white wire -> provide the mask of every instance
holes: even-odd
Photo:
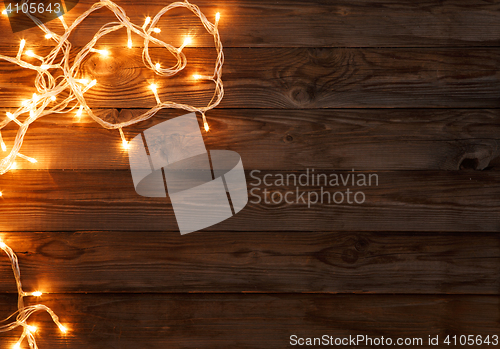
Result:
[[[223,49],[218,30],[218,14],[215,23],[211,23],[197,6],[186,1],[173,3],[160,10],[157,15],[142,26],[132,23],[122,8],[110,0],[103,0],[93,5],[68,26],[61,15],[59,19],[65,29],[63,34],[59,35],[49,29],[37,19],[29,15],[37,25],[45,34],[50,34],[56,45],[46,57],[39,57],[41,62],[40,66],[35,65],[25,62],[22,58],[25,42],[21,43],[18,55],[14,57],[0,55],[0,59],[16,64],[24,68],[36,71],[35,85],[37,92],[36,96],[13,112],[0,123],[0,130],[13,121],[20,124],[13,146],[9,154],[0,161],[0,175],[9,171],[12,167],[22,145],[24,137],[30,125],[41,117],[54,113],[63,113],[78,109],[78,116],[84,111],[101,126],[108,129],[121,129],[151,118],[160,110],[166,108],[183,109],[190,112],[198,112],[202,115],[205,131],[209,129],[205,113],[219,105],[224,95],[223,83],[221,79],[224,60]],[[129,121],[118,123],[111,123],[102,119],[94,114],[87,104],[84,95],[93,85],[86,86],[78,81],[82,64],[89,55],[98,52],[104,53],[94,48],[98,40],[109,33],[125,28],[127,32],[129,46],[132,32],[145,39],[142,54],[144,65],[160,76],[169,77],[181,72],[187,66],[187,60],[182,50],[186,46],[175,47],[153,36],[154,30],[159,20],[169,11],[176,8],[184,8],[190,11],[199,18],[206,31],[213,36],[217,55],[213,76],[205,76],[201,78],[214,82],[215,86],[213,97],[207,106],[200,107],[169,101],[161,101],[154,90],[157,104],[141,115]],[[73,30],[92,13],[105,7],[114,13],[118,21],[108,23],[102,26],[89,43],[83,47],[71,63],[70,56],[71,44],[68,39]],[[171,68],[157,68],[151,59],[149,52],[149,42],[151,42],[168,50],[177,61]],[[50,98],[56,98],[64,92],[69,92],[68,96],[63,100],[54,101]],[[55,68],[63,74],[55,78],[49,71]],[[21,123],[17,118],[25,114],[30,115]],[[126,145],[127,143],[121,131],[122,142]],[[0,145],[4,144],[0,137]],[[57,61],[57,57],[63,56]],[[95,85],[95,80],[91,82]]]
[[[17,256],[10,247],[3,242],[0,237],[0,250],[4,252],[10,260],[16,283],[18,295],[18,310],[0,323],[8,321],[16,315],[15,321],[0,326],[0,332],[7,332],[19,327],[23,327],[23,332],[15,346],[15,347],[19,347],[24,339],[26,338],[31,349],[38,349],[32,328],[27,322],[30,316],[36,312],[41,311],[46,311],[51,317],[54,322],[64,334],[67,330],[66,327],[61,324],[58,317],[51,309],[44,305],[39,304],[28,306],[24,306],[24,297],[35,295],[32,293],[27,293],[23,291],[19,266]]]

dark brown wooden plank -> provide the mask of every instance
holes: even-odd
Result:
[[[441,343],[440,347],[448,347],[442,343],[447,335],[499,335],[499,298],[491,296],[430,296],[360,295],[275,295],[235,294],[221,295],[198,294],[158,295],[55,295],[51,297],[43,297],[44,303],[56,310],[64,323],[71,330],[63,337],[46,315],[35,315],[32,320],[40,329],[37,335],[40,348],[108,348],[113,349],[158,348],[281,348],[290,347],[290,336],[309,337],[319,337],[326,335],[336,337],[345,337],[361,335],[390,338],[395,342],[399,337],[422,338],[424,348],[431,348],[427,343],[429,336],[439,336]],[[12,310],[16,301],[14,296],[0,296],[0,305],[2,309]],[[14,345],[18,331],[0,334],[1,342]],[[360,342],[357,348],[375,347]],[[492,348],[491,344],[474,346],[480,348]]]
[[[247,177],[248,190],[256,188],[249,196],[250,203],[234,217],[211,227],[206,231],[305,231],[399,231],[498,232],[500,228],[500,171],[436,171],[362,172],[368,185],[369,174],[378,176],[378,187],[374,177],[371,186],[345,185],[323,187],[329,196],[321,196],[321,188],[316,185],[294,185],[291,177],[289,185],[278,186],[274,184],[278,174],[285,176],[291,172],[270,172],[264,171]],[[169,199],[140,197],[134,190],[130,171],[26,171],[11,171],[0,177],[0,188],[3,192],[1,211],[2,231],[64,231],[87,230],[163,231],[178,231]],[[365,194],[365,202],[361,204],[347,204],[358,191]],[[286,198],[294,203],[287,204],[278,197],[289,192],[293,193]],[[347,176],[351,171],[326,173]],[[269,186],[259,183],[267,175]],[[338,203],[344,196],[343,203],[335,204],[332,200],[333,194]],[[316,195],[325,201],[315,204]],[[297,178],[306,172],[293,172]],[[308,209],[308,195],[311,195],[311,205]],[[351,190],[350,199],[347,198],[347,189]],[[362,202],[362,195],[358,194],[357,200]]]
[[[226,49],[226,61],[223,76],[226,93],[220,107],[229,108],[430,108],[500,108],[498,94],[500,87],[500,48],[404,49],[300,48],[277,48],[245,49]],[[145,68],[142,62],[140,50],[111,51],[112,57],[91,56],[84,64],[82,76],[96,79],[98,84],[86,94],[89,106],[93,108],[149,108],[157,104],[149,87],[153,81],[158,84],[161,99],[191,104],[201,107],[206,106],[213,95],[213,84],[196,81],[192,78],[192,74],[211,74],[216,52],[208,49],[188,49],[187,53],[188,67],[173,78],[157,78],[153,72]],[[0,97],[0,105],[6,107],[16,107],[35,92],[33,81],[35,76],[30,72],[4,62],[0,66],[2,93]],[[159,61],[167,67],[168,59],[158,48],[151,53],[154,61]],[[17,49],[12,48],[4,54],[16,55]]]
[[[40,289],[49,293],[77,292],[269,292],[376,293],[421,294],[442,293],[498,294],[500,289],[500,243],[497,235],[480,233],[472,234],[445,234],[402,232],[393,233],[295,232],[217,232],[196,233],[181,236],[176,232],[126,232],[106,231],[102,232],[0,233],[2,239],[8,243],[19,256],[23,284],[26,290]],[[7,259],[0,255],[0,292],[15,292],[15,286]]]
[[[500,109],[485,110],[465,109],[456,110],[426,109],[403,110],[399,109],[379,110],[362,109],[340,110],[263,110],[217,109],[208,114],[211,131],[203,134],[207,149],[226,149],[236,151],[241,155],[245,168],[267,170],[305,170],[306,168],[348,170],[457,170],[462,168],[489,169],[500,169]],[[36,158],[39,162],[34,164],[21,160],[17,162],[18,169],[129,169],[128,155],[122,148],[118,131],[106,130],[88,117],[75,118],[73,114],[45,116],[31,126],[27,133],[21,152]],[[146,129],[184,113],[179,111],[164,110],[148,121],[125,129],[126,136],[130,139]],[[19,128],[14,123],[2,130],[2,136],[10,150]],[[116,115],[116,120],[129,120],[146,110],[105,110]]]
[[[192,1],[213,21],[218,10],[222,15],[219,27],[224,45],[240,47],[299,46],[377,47],[384,46],[497,46],[500,42],[500,5],[496,1],[460,0],[435,2],[430,0],[414,2],[393,0],[320,1],[297,1],[293,0],[270,2],[265,0],[227,1],[215,3],[208,0]],[[213,40],[204,31],[197,19],[184,10],[175,10],[161,21],[159,26],[164,30],[159,36],[168,42],[180,44],[187,33],[195,35],[194,45],[213,46]],[[116,21],[111,12],[101,10],[83,22],[71,38],[73,43],[80,46],[87,44],[96,32],[105,22]],[[133,22],[142,26],[146,15],[154,16],[159,10],[170,3],[156,0],[138,3],[133,0],[124,0],[117,3],[124,8]],[[0,45],[10,45],[24,38],[33,43],[46,44],[40,30],[32,29],[12,35],[7,19],[2,16],[0,30],[3,34],[0,40]],[[125,47],[127,41],[125,30],[100,39],[102,44]],[[80,0],[79,5],[65,16],[67,22],[71,23],[96,1]],[[61,26],[57,20],[48,26],[61,33]]]

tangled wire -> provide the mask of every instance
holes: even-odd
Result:
[[[60,35],[50,30],[38,19],[26,13],[45,34],[45,38],[53,40],[56,45],[47,56],[42,57],[29,50],[25,51],[26,41],[22,39],[16,57],[0,55],[0,59],[16,64],[24,68],[36,71],[35,87],[37,91],[32,98],[26,101],[14,112],[8,112],[7,117],[0,124],[0,130],[11,122],[15,122],[19,127],[13,146],[9,154],[0,161],[0,175],[10,171],[17,156],[32,162],[38,161],[19,152],[25,135],[30,125],[41,117],[54,113],[65,113],[77,110],[76,115],[81,116],[84,111],[105,129],[119,129],[124,148],[127,148],[128,143],[123,133],[122,128],[147,120],[163,108],[174,108],[201,113],[205,130],[210,130],[204,113],[218,106],[224,95],[223,84],[221,78],[224,59],[223,49],[218,30],[219,12],[215,17],[215,23],[211,23],[197,6],[186,1],[173,3],[160,10],[154,18],[147,17],[142,26],[132,23],[122,8],[109,0],[101,0],[81,15],[68,27],[62,15],[58,17],[64,29],[64,33]],[[170,77],[182,71],[187,66],[187,59],[182,51],[192,41],[188,36],[180,47],[175,47],[153,36],[161,31],[156,25],[163,15],[174,8],[186,8],[198,17],[209,34],[213,35],[217,56],[213,76],[194,75],[194,78],[215,82],[214,95],[206,107],[199,107],[168,101],[162,102],[158,94],[157,87],[154,83],[150,88],[154,94],[157,104],[141,115],[127,122],[111,123],[95,115],[87,104],[84,94],[97,84],[96,80],[90,81],[79,76],[81,65],[90,54],[108,55],[107,51],[94,48],[99,38],[126,27],[128,38],[127,47],[132,48],[132,32],[144,38],[142,58],[146,67],[152,70],[159,76]],[[71,63],[70,58],[71,44],[68,39],[73,30],[93,12],[105,7],[115,14],[118,22],[111,22],[102,26],[90,42],[81,49]],[[152,62],[149,52],[150,42],[167,49],[177,61],[171,68],[163,68],[157,63]],[[40,60],[40,65],[34,65],[23,60],[23,54]],[[0,133],[0,145],[3,151],[7,150]],[[57,98],[64,92],[68,94],[64,101]],[[23,115],[27,115],[23,122],[17,119]],[[55,78],[54,72],[60,72]]]

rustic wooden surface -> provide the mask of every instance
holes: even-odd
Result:
[[[367,200],[363,205],[251,203],[233,218],[199,232],[180,237],[169,199],[140,198],[134,191],[128,161],[117,132],[103,129],[86,116],[76,119],[73,113],[47,116],[30,127],[21,152],[39,159],[37,165],[17,160],[17,169],[0,177],[0,236],[18,253],[25,289],[51,292],[40,300],[55,309],[71,330],[65,337],[56,331],[46,315],[37,315],[39,348],[286,348],[292,333],[303,337],[365,335],[398,338],[455,335],[500,335],[500,171],[500,3],[495,0],[406,1],[402,0],[311,1],[199,1],[195,1],[209,18],[221,11],[220,29],[226,56],[223,77],[227,94],[219,108],[207,114],[212,130],[203,136],[208,149],[232,149],[241,155],[250,189],[256,187],[250,171],[260,169],[259,179],[268,174],[302,174],[313,168],[322,173],[377,173],[380,185],[362,188]],[[108,120],[129,120],[153,105],[155,99],[147,87],[153,80],[159,84],[161,98],[203,105],[212,97],[212,85],[193,81],[190,75],[211,71],[215,56],[210,35],[205,35],[192,16],[177,10],[160,22],[162,38],[179,45],[187,33],[194,35],[194,47],[187,48],[188,68],[173,79],[156,79],[151,71],[142,68],[140,48],[126,49],[126,34],[121,31],[99,41],[112,53],[108,60],[94,55],[85,62],[82,75],[95,77],[99,84],[87,94],[89,106]],[[33,74],[0,61],[0,116],[34,93]],[[34,28],[13,35],[4,17],[0,22],[0,53],[14,56],[21,37],[38,53],[48,53],[50,43]],[[0,258],[0,319],[16,309],[15,285],[6,258]],[[76,53],[112,15],[100,10],[70,37]],[[141,3],[125,0],[118,2],[138,24],[167,4],[156,0]],[[165,110],[150,120],[124,130],[127,138],[184,112]],[[65,17],[70,23],[94,2],[83,0]],[[0,334],[0,349],[14,344],[20,331]],[[9,148],[15,138],[17,126],[10,124],[1,133]],[[172,60],[155,47],[150,54],[165,66]],[[283,193],[296,188],[271,186],[267,189]],[[310,185],[300,190],[317,192],[320,188]],[[330,192],[346,189],[342,186],[325,188]]]
[[[426,1],[382,0],[329,1],[317,0],[286,0],[275,2],[264,0],[227,0],[216,2],[209,0],[200,0],[195,2],[206,14],[208,18],[213,18],[218,10],[222,16],[220,27],[225,45],[233,47],[389,47],[497,46],[500,41],[500,7],[497,1],[465,0]],[[196,45],[211,47],[214,41],[209,35],[205,35],[196,18],[179,9],[171,12],[171,16],[160,21],[164,36],[167,32],[171,41],[181,44],[187,30],[200,35]],[[170,2],[155,0],[140,2],[133,0],[124,0],[116,3],[124,8],[131,20],[142,26],[146,15],[154,15]],[[75,32],[71,39],[75,46],[84,46],[103,24],[116,19],[109,11],[99,10]],[[5,34],[0,37],[2,46],[16,46],[16,41],[23,37],[39,45],[45,45],[35,28],[13,35],[7,22],[1,20],[0,31]],[[70,24],[96,1],[80,0],[78,5],[65,16]],[[126,40],[121,32],[102,38],[100,42],[109,46],[126,46]],[[59,24],[56,20],[50,28],[58,28]]]
[[[176,232],[79,231],[75,232],[23,232],[9,234],[9,243],[17,247],[23,268],[24,284],[28,290],[42,288],[48,292],[91,293],[110,292],[120,293],[127,292],[171,293],[192,292],[221,292],[296,293],[300,292],[333,293],[466,294],[496,295],[500,287],[498,259],[500,255],[499,241],[495,234],[476,233],[473,238],[463,233],[365,232],[218,232],[181,236]],[[15,286],[11,281],[8,264],[2,263],[0,267],[0,292],[15,292]]]
[[[205,229],[204,231],[294,231],[298,233],[305,231],[402,231],[497,232],[500,226],[500,185],[500,172],[496,171],[456,171],[443,172],[435,171],[391,171],[378,173],[380,185],[368,187],[351,187],[352,192],[363,191],[366,196],[365,204],[336,204],[325,197],[323,203],[307,206],[307,192],[321,193],[321,188],[314,186],[301,187],[298,192],[306,192],[304,200],[299,199],[292,203],[274,203],[263,191],[285,193],[290,191],[296,193],[296,186],[255,185],[259,182],[247,173],[248,189],[257,188],[249,198],[250,202],[243,211],[231,219]],[[3,231],[61,231],[84,230],[178,231],[170,199],[141,197],[136,194],[129,170],[117,171],[26,171],[8,172],[0,179],[0,186],[5,186],[3,204]],[[327,193],[346,192],[347,186],[322,188]],[[277,172],[261,172],[258,177],[261,181],[266,174],[272,175]],[[297,177],[307,172],[295,172]],[[346,176],[351,171],[342,171]]]
[[[334,108],[499,108],[498,92],[500,88],[500,49],[495,48],[476,48],[470,51],[459,48],[260,48],[251,49],[225,48],[224,80],[226,95],[219,107],[226,108],[276,108],[299,109]],[[198,105],[206,105],[213,94],[213,84],[197,82],[192,78],[192,74],[211,74],[217,53],[212,49],[185,49],[189,65],[183,72],[172,78],[156,78],[152,71],[142,67],[141,49],[127,49],[121,48],[109,48],[110,57],[93,56],[87,60],[82,69],[82,77],[92,76],[98,80],[98,85],[85,95],[90,107],[97,108],[141,108],[154,106],[155,99],[148,87],[154,81],[159,87],[160,98]],[[0,69],[3,77],[1,103],[7,107],[17,107],[25,97],[35,92],[33,72],[14,67],[9,63],[2,62]],[[160,62],[166,67],[176,63],[160,49],[151,49],[150,53],[154,62]],[[14,48],[5,52],[15,56],[18,48]],[[38,49],[38,53],[49,53],[49,49]]]
[[[480,333],[491,336],[498,333],[498,313],[499,301],[497,296],[422,295],[418,296],[384,295],[365,295],[281,294],[101,294],[54,295],[47,297],[46,304],[66,316],[62,318],[71,330],[67,335],[61,336],[46,316],[35,316],[38,323],[44,329],[43,342],[57,348],[122,348],[126,349],[178,347],[183,348],[285,348],[290,334],[305,337],[321,336],[325,334],[336,337],[343,337],[358,333],[376,337],[391,335],[394,339],[407,337],[428,339],[428,335],[444,337],[451,333]],[[15,297],[2,295],[0,299],[1,309],[7,308],[15,302]],[[14,344],[16,339],[11,332],[3,341],[7,344]],[[369,346],[359,345],[363,349]]]

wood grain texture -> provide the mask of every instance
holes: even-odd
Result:
[[[74,293],[133,292],[144,293],[219,292],[296,293],[302,292],[331,293],[464,294],[499,294],[500,242],[496,234],[473,233],[465,234],[451,233],[445,234],[405,232],[390,233],[352,232],[203,232],[181,236],[176,232],[131,232],[105,231],[101,232],[38,232],[32,233],[14,232],[1,234],[2,239],[14,247],[19,257],[25,290],[41,290],[51,293]],[[9,265],[3,257],[0,261],[0,292],[16,292]]]
[[[146,295],[62,295],[44,296],[44,303],[56,310],[70,330],[67,335],[62,337],[46,315],[32,317],[40,328],[38,336],[40,347],[114,349],[159,348],[282,348],[289,347],[290,336],[311,337],[326,335],[337,337],[363,335],[396,339],[400,337],[421,337],[426,341],[429,335],[439,335],[443,341],[446,335],[469,334],[493,335],[499,332],[499,298],[491,296],[357,295],[334,296],[309,294],[305,295],[296,294],[242,295],[229,294],[219,295],[200,294]],[[12,310],[15,305],[15,297],[2,295],[0,299],[0,309]],[[17,333],[0,334],[3,343],[14,345]],[[476,347],[481,348],[492,348],[491,344]],[[365,344],[356,348],[371,348]],[[423,348],[431,348],[424,343]]]
[[[40,328],[37,337],[40,348],[108,349],[179,348],[287,348],[292,333],[302,337],[363,335],[393,337],[422,337],[426,348],[428,335],[500,335],[500,239],[500,69],[500,2],[485,0],[403,1],[399,0],[309,1],[228,0],[219,2],[196,0],[209,19],[221,11],[220,29],[226,57],[223,76],[226,95],[220,107],[207,114],[212,131],[203,137],[208,149],[229,149],[241,154],[249,185],[263,201],[255,203],[256,196],[237,216],[197,233],[180,236],[169,199],[143,198],[134,191],[126,153],[121,148],[118,132],[102,129],[86,116],[79,120],[72,113],[48,116],[31,126],[21,153],[38,158],[37,165],[18,160],[18,169],[0,177],[0,235],[19,255],[25,290],[50,292],[38,300],[54,309],[71,331],[62,337],[46,315],[36,315],[29,321]],[[139,38],[133,37],[136,48],[127,50],[125,30],[102,38],[97,47],[111,50],[109,60],[94,54],[84,64],[82,74],[99,82],[86,96],[90,107],[109,121],[128,121],[156,103],[147,85],[157,82],[162,99],[205,106],[213,95],[213,85],[192,80],[192,74],[210,74],[215,60],[212,37],[204,32],[193,16],[177,10],[160,22],[162,39],[179,46],[187,34],[194,36],[194,47],[185,49],[189,66],[172,79],[160,79],[143,67]],[[346,175],[353,169],[378,175],[379,186],[349,188],[366,193],[364,204],[271,203],[274,196],[297,190],[294,185],[266,185],[256,182],[279,174],[300,176],[313,167],[319,173]],[[34,93],[34,74],[0,61],[0,118]],[[52,45],[36,28],[12,35],[6,18],[0,19],[0,53],[15,56],[21,37],[37,54],[46,54]],[[16,310],[15,286],[8,261],[0,255],[0,319]],[[72,35],[73,55],[88,42],[100,26],[114,18],[104,10],[84,22]],[[138,24],[168,3],[157,1],[119,0],[133,21]],[[125,130],[127,138],[183,112],[162,110],[155,118]],[[152,59],[166,67],[173,62],[162,49],[151,48]],[[14,345],[20,331],[0,334],[0,349]],[[65,18],[70,23],[95,1],[83,0]],[[10,125],[1,132],[10,149],[18,126]],[[322,190],[315,184],[299,185],[299,192],[318,194]],[[329,194],[346,191],[346,185],[324,188]],[[58,20],[48,24],[60,33]]]
[[[500,108],[498,94],[500,87],[500,48],[479,48],[464,50],[460,48],[403,48],[399,49],[307,48],[269,48],[251,49],[225,49],[226,60],[223,75],[226,93],[220,108],[281,108],[296,109],[331,108]],[[141,50],[111,51],[112,58],[104,58],[94,54],[84,63],[82,75],[97,80],[98,84],[85,95],[89,106],[93,108],[150,108],[156,104],[154,96],[148,87],[152,82],[158,83],[160,99],[190,104],[202,107],[208,104],[213,95],[213,83],[194,81],[192,74],[210,74],[214,71],[210,62],[215,62],[215,51],[208,49],[187,49],[188,68],[172,78],[156,78],[154,72],[144,67],[141,57]],[[23,100],[30,98],[35,91],[33,82],[35,75],[30,71],[2,62],[0,66],[0,105],[4,107],[18,107]],[[151,50],[152,59],[168,66],[168,59],[160,49]],[[17,49],[13,48],[4,54],[15,56]]]
[[[207,150],[224,149],[236,151],[241,155],[245,168],[265,170],[304,170],[308,168],[346,170],[419,170],[500,169],[500,109],[410,109],[392,109],[384,110],[362,109],[302,110],[218,109],[208,113],[208,120],[212,127],[209,133],[202,132]],[[18,169],[64,169],[77,170],[100,169],[126,170],[130,167],[127,153],[122,148],[118,131],[105,130],[89,117],[76,118],[72,113],[42,117],[28,131],[21,152],[37,158],[38,163],[34,164],[21,160],[17,162]],[[148,128],[183,114],[183,111],[162,110],[150,120],[125,129],[126,138],[131,139]],[[94,110],[113,122],[127,121],[143,113],[146,109]],[[13,123],[2,130],[2,136],[10,150],[19,128]]]
[[[380,181],[376,187],[374,178],[371,186],[344,185],[323,187],[331,199],[323,195],[324,204],[320,204],[321,188],[316,185],[265,185],[261,180],[267,175],[268,184],[278,174],[286,175],[292,172],[276,172],[264,171],[247,178],[248,190],[257,189],[249,194],[250,202],[243,210],[230,219],[206,229],[206,231],[303,231],[421,231],[499,232],[500,224],[500,171],[466,171],[462,172],[416,171],[377,172]],[[2,207],[3,218],[0,227],[1,231],[66,231],[89,230],[160,231],[178,231],[172,208],[168,198],[144,198],[135,193],[130,171],[26,171],[11,171],[0,178],[0,186],[3,190]],[[351,193],[364,192],[366,200],[363,204],[348,204],[347,192],[348,187]],[[331,198],[336,192],[344,192],[343,204],[335,204]],[[294,192],[287,198],[294,203],[276,202],[288,192]],[[311,205],[308,209],[308,193],[311,193]],[[294,172],[298,176],[306,172]],[[345,177],[351,171],[343,171]],[[319,202],[314,204],[316,194]],[[350,194],[351,203],[355,194]],[[335,200],[340,201],[340,194]]]
[[[197,4],[210,20],[214,21],[215,13],[219,11],[222,15],[219,28],[224,46],[232,47],[266,47],[303,46],[318,47],[333,46],[348,47],[483,46],[498,46],[500,42],[500,7],[497,1],[465,0],[449,0],[437,2],[428,0],[419,2],[391,0],[324,1],[320,0],[306,1],[288,0],[277,2],[262,0],[227,0],[214,3],[208,0],[198,0],[193,2]],[[175,10],[161,20],[158,26],[163,29],[159,37],[180,45],[184,36],[188,33],[195,36],[194,46],[213,46],[213,39],[205,33],[198,19],[185,10]],[[73,45],[83,46],[89,42],[98,29],[105,23],[116,20],[109,11],[100,10],[83,22],[71,37]],[[133,0],[119,0],[118,4],[123,7],[133,22],[142,26],[147,15],[153,16],[162,8],[170,3],[157,0],[138,3]],[[2,46],[14,45],[23,37],[33,44],[48,45],[39,29],[31,29],[13,35],[6,19],[0,20],[0,30],[3,34],[0,40]],[[124,30],[100,39],[101,44],[126,47],[126,33]],[[70,24],[96,1],[90,0],[80,0],[79,4],[64,17]],[[62,28],[57,20],[48,24],[54,30],[60,32]],[[133,38],[142,44],[139,37]]]

